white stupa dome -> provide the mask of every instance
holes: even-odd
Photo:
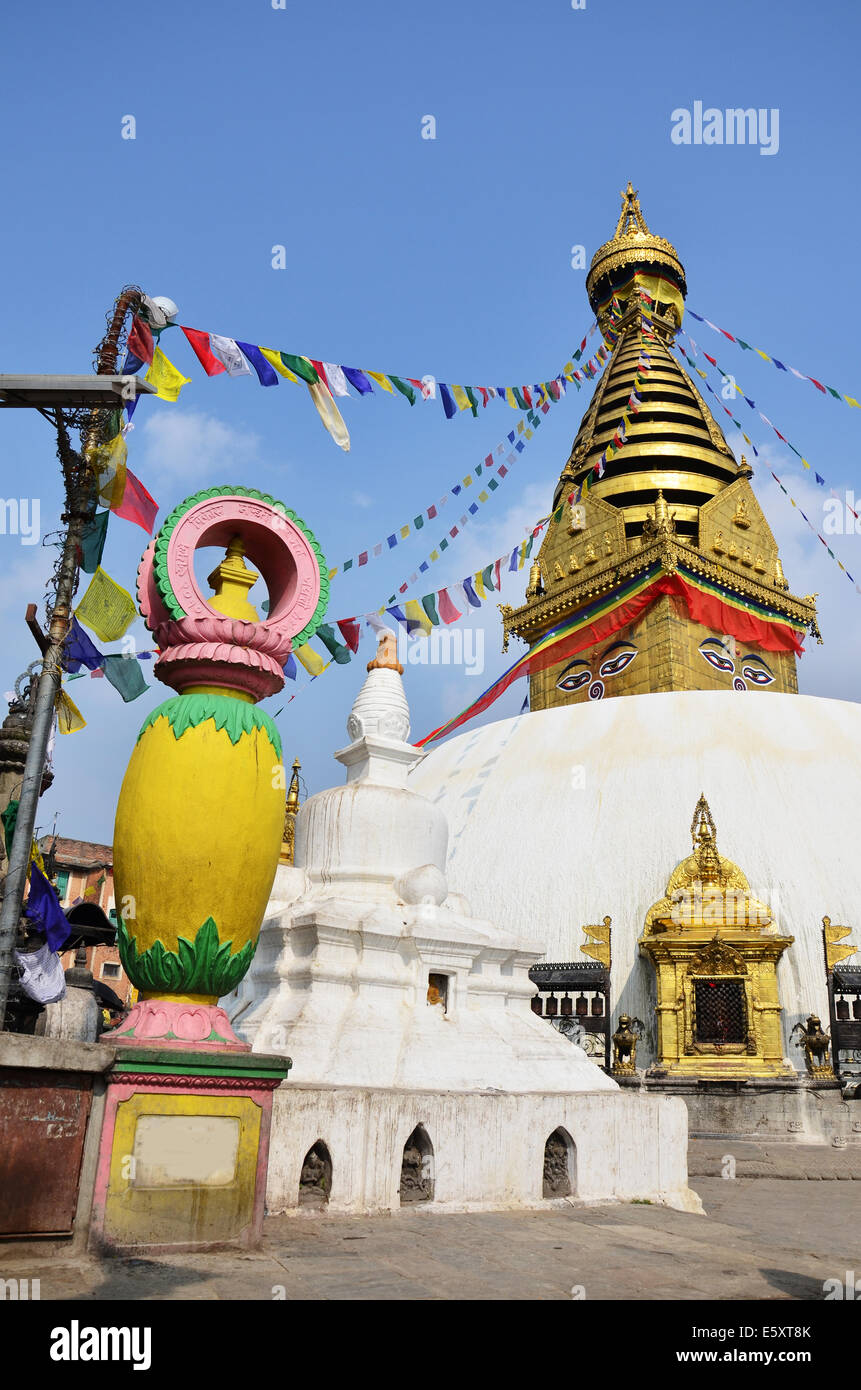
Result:
[[[612,917],[612,1016],[627,1011],[648,1026],[637,1061],[647,1066],[655,1058],[654,971],[637,947],[649,907],[663,896],[672,869],[691,852],[690,821],[699,796],[704,792],[717,826],[717,848],[746,874],[753,896],[769,905],[781,933],[796,938],[777,967],[785,1056],[797,1070],[803,1069],[802,1053],[790,1044],[789,1031],[811,1011],[828,1020],[822,918],[849,925],[853,941],[861,941],[861,704],[791,694],[688,691],[629,696],[534,712],[465,732],[436,748],[410,775],[409,783],[446,813],[449,829],[448,884],[504,930],[539,943],[550,962],[582,961],[583,925]]]

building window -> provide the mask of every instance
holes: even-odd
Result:
[[[711,980],[695,980],[696,1040],[701,1043],[720,1044],[745,1042],[747,1038],[747,1023],[743,984],[738,980],[725,979]]]
[[[67,894],[70,874],[69,870],[62,870],[57,873],[56,880],[56,887],[61,902],[65,899]]]
[[[102,978],[109,979],[119,979],[121,976],[121,965],[117,963],[105,962],[102,966]]]
[[[428,980],[427,1001],[429,1005],[441,1007],[443,1012],[447,1012],[448,992],[448,976],[443,974],[429,973]]]

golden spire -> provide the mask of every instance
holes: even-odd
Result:
[[[531,563],[529,581],[525,597],[530,598],[541,596],[545,592],[541,570],[540,563],[536,560]]]
[[[639,202],[639,190],[634,190],[630,179],[625,191],[619,193],[622,200],[622,208],[613,239],[634,234],[649,235],[649,229],[645,221]]]
[[[245,621],[258,622],[259,618],[257,611],[247,598],[248,592],[259,577],[258,573],[246,566],[244,559],[245,550],[241,537],[235,536],[227,546],[225,557],[208,577],[207,582],[215,592],[208,602],[210,606],[229,617]]]
[[[299,773],[301,765],[297,756],[293,762],[292,774],[286,798],[284,831],[279,862],[283,864],[294,865],[295,838],[295,823],[300,803]]]
[[[776,556],[774,566],[774,575],[773,580],[775,587],[784,590],[789,590],[789,585],[784,573],[780,556]]]

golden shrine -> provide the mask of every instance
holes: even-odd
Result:
[[[505,646],[512,633],[531,647],[579,615],[599,637],[590,646],[575,642],[551,664],[529,666],[531,711],[611,696],[682,690],[764,690],[797,693],[796,658],[805,627],[816,637],[814,596],[791,595],[772,533],[750,484],[752,470],[743,456],[738,464],[708,406],[671,350],[684,313],[685,272],[674,246],[649,232],[635,191],[629,182],[614,236],[595,252],[585,285],[603,339],[606,364],[556,487],[551,518],[530,575],[525,602],[515,609],[502,604]],[[648,588],[648,602],[632,602]]]
[[[693,852],[672,871],[664,897],[649,910],[638,948],[655,965],[657,993],[657,1071],[671,1076],[720,1080],[795,1076],[794,1069],[784,1063],[776,970],[780,956],[795,938],[780,935],[769,907],[752,896],[748,880],[740,868],[717,852],[715,825],[705,798],[699,797],[692,824]]]

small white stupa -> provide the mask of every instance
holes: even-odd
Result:
[[[529,968],[543,956],[543,948],[473,917],[465,897],[449,893],[445,873],[448,833],[444,812],[407,786],[407,773],[423,755],[408,742],[409,716],[393,634],[385,634],[348,720],[349,746],[334,755],[347,769],[346,785],[316,794],[302,806],[296,822],[295,867],[280,866],[253,965],[236,994],[224,1001],[234,1025],[257,1051],[286,1053],[294,1060],[289,1079],[274,1095],[267,1202],[270,1212],[297,1209],[303,1165],[312,1148],[326,1159],[329,1210],[360,1212],[397,1209],[402,1198],[404,1165],[421,1160],[420,1195],[435,1207],[468,1209],[542,1205],[544,1193],[586,1201],[639,1198],[700,1211],[699,1199],[687,1188],[687,1115],[683,1101],[624,1092],[576,1046],[532,1013]]]

